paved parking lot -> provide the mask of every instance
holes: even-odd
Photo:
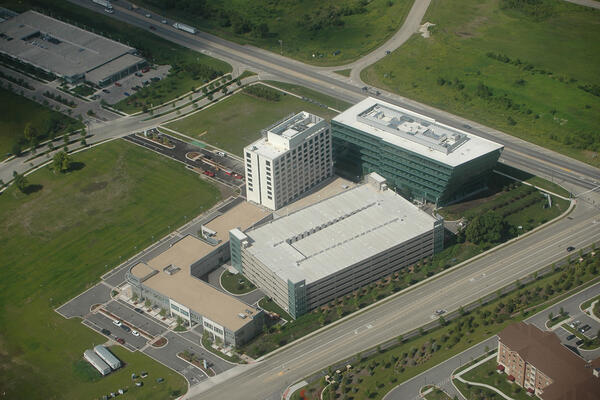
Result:
[[[158,336],[164,333],[167,329],[166,325],[152,318],[147,316],[142,313],[138,313],[128,306],[118,301],[111,301],[106,305],[105,309],[118,317],[122,320],[127,322],[128,324],[153,336]]]
[[[117,82],[121,85],[120,87],[113,84],[103,89],[110,91],[107,93],[100,91],[96,92],[96,94],[100,95],[100,99],[104,99],[109,104],[114,104],[127,97],[125,93],[132,95],[136,92],[132,88],[135,86],[144,87],[143,82],[146,81],[153,83],[150,79],[157,77],[161,79],[167,76],[170,66],[159,66],[155,69],[150,69],[147,73],[143,73],[141,77],[139,77],[133,74]]]
[[[137,337],[133,336],[130,332],[126,332],[119,327],[113,324],[113,320],[102,313],[96,313],[90,315],[83,323],[100,333],[102,329],[106,329],[110,331],[110,335],[105,335],[109,338],[116,341],[117,338],[123,338],[125,342],[124,346],[131,351],[142,349],[146,344],[146,339],[141,336]]]
[[[110,300],[111,289],[106,285],[101,282],[74,298],[57,309],[56,311],[66,318],[79,317],[83,317],[89,313],[92,305],[97,304],[102,304]]]

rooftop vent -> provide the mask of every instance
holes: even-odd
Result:
[[[243,313],[239,313],[238,316],[239,317],[242,319],[244,319],[248,316],[247,315]]]
[[[166,274],[171,275],[173,275],[182,269],[171,264],[170,265],[164,268],[163,270]]]

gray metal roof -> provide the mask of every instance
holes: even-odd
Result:
[[[84,351],[84,358],[89,362],[103,375],[105,375],[111,372],[111,368],[92,350],[89,349]]]
[[[373,184],[363,184],[332,197],[244,233],[250,238],[250,245],[247,250],[284,280],[295,282],[305,279],[307,283],[316,281],[433,229],[435,219],[389,189],[380,191]]]
[[[72,76],[85,73],[122,55],[134,52],[133,48],[34,11],[28,11],[0,23],[0,33],[4,33],[10,40],[4,38],[0,39],[0,51],[49,71],[64,76]]]
[[[125,54],[87,73],[85,77],[87,81],[97,84],[101,81],[110,76],[116,73],[123,71],[140,63],[144,61],[144,59],[130,54]]]
[[[120,360],[109,351],[105,346],[101,345],[94,346],[94,350],[99,357],[104,361],[114,370],[120,368],[121,364]]]

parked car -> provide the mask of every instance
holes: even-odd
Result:
[[[159,77],[153,77],[149,79],[152,80],[150,81],[157,82],[161,80],[161,78]]]
[[[566,248],[567,252],[571,252],[571,251],[575,250],[575,247],[571,246],[570,246]]]
[[[121,321],[117,320],[115,320],[114,319],[113,324],[120,327],[121,325],[122,327],[122,325]]]
[[[447,310],[441,309],[439,309],[435,311],[435,315],[438,315],[439,316],[447,312],[445,311]]]
[[[129,96],[131,95],[127,92],[124,92],[124,95],[128,97]]]
[[[141,74],[143,73],[138,72],[137,73],[136,71],[135,76],[140,77],[144,76]]]
[[[572,322],[569,325],[570,327],[574,329],[578,326],[580,325],[580,321],[577,320]]]
[[[135,311],[139,313],[143,313],[143,310],[137,307],[135,307],[134,310]]]
[[[225,153],[221,151],[216,151],[216,154],[222,157],[225,157]]]
[[[129,328],[129,327],[125,325],[121,325],[120,327],[125,331],[127,332],[131,332],[131,328]]]
[[[573,340],[576,336],[573,334],[569,335],[566,337],[566,340],[571,341],[569,340]]]
[[[115,86],[120,87],[121,87],[121,84],[119,82],[115,82]]]
[[[111,92],[107,89],[102,89],[102,92],[106,93],[110,93]]]
[[[579,340],[575,342],[576,346],[579,346],[583,344],[585,342],[581,339],[579,339]]]
[[[148,18],[152,18],[151,14],[148,13],[144,15],[147,17]]]
[[[125,340],[122,338],[117,337],[116,340],[118,343],[123,344],[125,343]]]
[[[243,179],[243,175],[242,175],[235,173],[233,174],[234,178],[239,179]]]
[[[140,333],[136,330],[132,330],[131,334],[136,337],[139,337],[140,335]]]
[[[392,52],[389,50],[388,50],[386,51],[386,55],[388,55]]]
[[[585,325],[580,328],[579,327],[579,332],[583,333],[591,329],[591,326],[586,324],[587,325]]]
[[[149,72],[150,68],[148,67],[144,67],[141,71],[142,73],[146,73]]]
[[[165,19],[163,19],[162,18],[161,23],[166,24],[169,22]]]
[[[149,28],[151,30],[156,30],[156,28],[152,25],[150,25]]]
[[[211,171],[207,170],[203,171],[203,175],[204,174],[208,176],[213,177],[215,176],[215,173]]]
[[[111,331],[105,328],[104,327],[101,331],[102,334],[109,336],[111,333]]]

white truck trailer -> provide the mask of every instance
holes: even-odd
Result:
[[[108,10],[112,10],[113,7],[110,1],[108,0],[92,0],[93,3],[100,5],[104,7]]]
[[[103,376],[108,374],[111,372],[111,368],[97,355],[93,351],[88,349],[84,353],[84,358],[95,368],[100,372]]]
[[[177,22],[176,21],[173,25],[174,28],[187,32],[192,34],[196,34],[196,29],[190,26]]]
[[[94,346],[95,353],[107,364],[114,370],[115,370],[121,367],[121,363],[119,359],[110,352],[106,347],[101,345]]]

